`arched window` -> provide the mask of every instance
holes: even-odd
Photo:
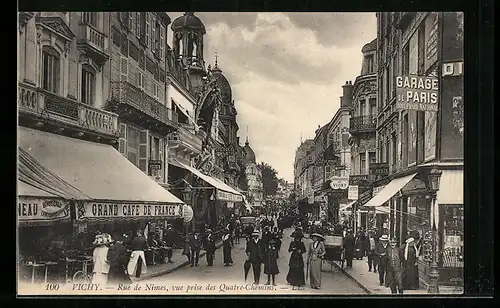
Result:
[[[53,48],[49,46],[44,46],[42,49],[42,88],[50,92],[59,93],[60,69],[60,56],[58,52]]]
[[[88,65],[82,65],[81,86],[81,101],[88,105],[94,105],[95,92],[96,76],[95,78],[96,73],[94,69]]]

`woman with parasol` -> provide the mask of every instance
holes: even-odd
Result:
[[[307,270],[309,275],[311,288],[315,289],[319,289],[321,286],[321,270],[323,258],[325,254],[325,248],[323,243],[324,237],[320,234],[314,232],[311,236],[313,240],[309,247],[307,262]]]
[[[290,244],[288,251],[291,252],[289,263],[289,271],[286,278],[287,282],[293,286],[300,287],[305,285],[304,264],[303,255],[306,251],[306,247],[302,241],[304,235],[300,232],[295,234],[294,239]]]

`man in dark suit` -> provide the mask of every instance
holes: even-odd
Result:
[[[261,243],[259,239],[259,232],[252,232],[252,238],[247,243],[245,251],[247,255],[247,260],[249,260],[252,265],[253,272],[254,276],[254,284],[259,284],[261,271],[261,265],[263,260]]]
[[[174,263],[171,259],[173,254],[173,250],[176,236],[176,234],[171,225],[169,224],[163,235],[163,239],[165,243],[166,251],[166,256],[168,260],[167,262],[170,263]]]
[[[403,294],[403,276],[404,268],[403,264],[404,260],[404,254],[402,250],[397,246],[397,240],[393,237],[389,242],[389,246],[385,257],[387,266],[387,283],[391,290],[392,294],[397,294],[395,293]]]
[[[214,259],[216,247],[214,238],[211,230],[209,228],[207,231],[207,235],[205,241],[204,246],[206,253],[207,266],[213,266]]]
[[[352,234],[352,230],[348,228],[346,235],[343,240],[343,245],[346,262],[346,268],[352,268],[352,261],[354,257],[355,241],[355,240]]]
[[[379,241],[376,246],[375,253],[378,257],[379,262],[378,264],[378,268],[379,280],[380,286],[384,285],[386,272],[387,266],[387,259],[386,257],[387,253],[389,237],[386,235],[382,235],[379,239]],[[388,284],[385,285],[388,286]]]
[[[202,244],[201,239],[198,233],[194,233],[196,234],[190,234],[189,237],[190,258],[191,263],[191,267],[196,266],[198,266],[199,256]]]

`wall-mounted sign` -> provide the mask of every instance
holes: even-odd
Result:
[[[334,176],[330,178],[330,187],[333,189],[347,189],[349,185],[349,177]]]
[[[161,160],[150,160],[148,161],[149,169],[152,170],[160,170],[162,169],[163,161]]]
[[[463,75],[463,61],[459,61],[457,62],[443,63],[442,74],[443,78],[445,76],[459,76]]]
[[[18,221],[21,223],[32,223],[64,220],[70,218],[69,203],[68,201],[53,199],[46,199],[27,197],[18,197]]]
[[[135,204],[113,203],[89,202],[81,202],[77,204],[77,211],[76,216],[77,220],[97,220],[120,219],[160,218],[178,217],[182,217],[183,213],[183,206],[179,204],[161,204],[156,205],[148,204]]]
[[[439,33],[438,29],[439,21],[439,14],[435,12],[431,12],[426,18],[425,23],[425,44],[426,48],[425,57],[425,65],[424,70],[426,71],[437,61],[438,41]]]
[[[387,163],[370,163],[369,166],[369,173],[373,175],[387,176],[389,173],[389,164]]]
[[[79,120],[78,107],[76,104],[67,102],[66,101],[54,100],[51,98],[45,102],[45,109],[51,113],[52,113],[68,118],[75,120]]]
[[[217,200],[223,201],[242,202],[243,200],[241,195],[238,195],[231,193],[226,192],[221,190],[217,190]]]
[[[372,187],[366,187],[359,192],[358,203],[360,206],[366,203],[372,198],[373,194],[372,195],[373,189]]]
[[[438,109],[438,98],[439,96],[438,79],[434,77],[419,76],[412,75],[408,76],[396,76],[396,93],[397,99],[396,104],[396,108],[402,110],[432,111],[436,112]]]
[[[182,208],[182,217],[184,222],[187,223],[188,223],[193,219],[194,215],[193,209],[188,205],[183,205]]]
[[[348,188],[348,199],[351,200],[357,200],[359,196],[358,193],[358,188],[360,188],[356,185],[350,185]]]

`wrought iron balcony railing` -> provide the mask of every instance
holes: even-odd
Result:
[[[352,135],[353,133],[368,132],[375,131],[376,127],[376,117],[370,116],[358,116],[350,118],[350,124],[349,131]]]
[[[113,98],[117,99],[120,104],[126,104],[140,111],[154,119],[166,125],[177,127],[178,125],[178,115],[171,109],[162,104],[152,97],[147,94],[143,91],[128,82],[111,82],[112,94]]]
[[[87,105],[72,99],[23,83],[19,83],[18,108],[21,115],[31,115],[52,120],[94,132],[110,136],[118,136],[118,115],[114,113]]]

